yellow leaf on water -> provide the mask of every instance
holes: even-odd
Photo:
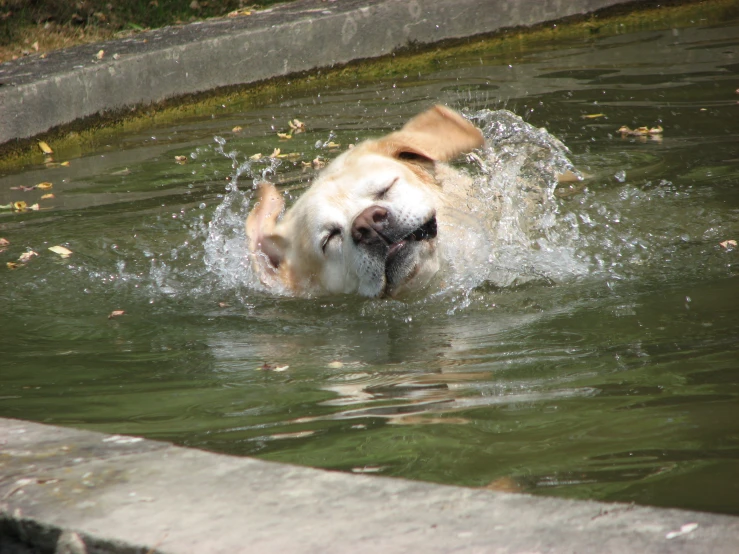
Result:
[[[54,152],[53,151],[46,142],[42,141],[39,141],[38,144],[39,148],[41,149],[44,154],[51,154]]]
[[[592,114],[582,115],[581,117],[585,119],[594,119],[602,117],[605,117],[605,114],[601,113],[596,113],[598,114]]]
[[[36,185],[35,186],[36,189],[47,190],[52,188],[53,184],[49,182],[43,182]]]
[[[737,247],[737,241],[732,239],[730,239],[719,243],[721,247],[725,248],[726,249],[732,249]]]
[[[292,135],[285,133],[277,133],[277,136],[282,139],[291,139],[292,137]]]
[[[272,154],[268,157],[273,158],[279,157],[281,151],[279,148],[275,148],[272,153]]]
[[[242,131],[242,127],[240,126],[234,126],[232,130],[233,133],[238,133]]]
[[[73,252],[65,247],[63,246],[58,245],[56,246],[52,246],[47,249],[59,255],[63,258],[66,258],[70,256]]]
[[[11,270],[23,267],[23,264],[15,263],[17,262],[7,262],[6,264],[7,268]]]
[[[28,205],[28,209],[35,211],[41,210],[40,209],[40,205],[37,203],[34,204],[29,206]]]
[[[105,52],[104,54],[104,50],[100,49],[102,50],[99,50],[95,57],[97,58],[95,59],[101,60],[103,59]]]
[[[125,314],[125,311],[123,310],[114,310],[109,314],[108,319],[113,319],[113,318],[121,316]]]
[[[42,200],[51,199],[55,198],[55,195],[53,193],[50,193],[42,195],[40,199]]]
[[[65,161],[60,164],[63,167],[69,167],[71,165],[69,161]]]
[[[27,203],[24,201],[15,201],[17,202],[13,202],[13,209],[17,211],[23,211],[27,209]]]
[[[250,160],[254,160],[254,161],[258,160],[262,158],[262,154],[261,153],[257,153],[249,157]]]
[[[292,130],[297,133],[301,133],[301,132],[305,131],[305,124],[299,120],[297,119],[292,119],[294,120],[288,122],[289,125]]]
[[[176,162],[177,163],[181,165],[185,164],[187,162],[187,158],[186,156],[178,155],[174,157]]]
[[[21,254],[18,260],[19,263],[27,263],[32,258],[39,255],[38,254],[38,253],[34,251],[30,250]]]
[[[7,239],[3,238],[0,238],[0,247],[4,247],[9,245],[10,243]]]

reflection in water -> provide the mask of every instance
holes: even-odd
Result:
[[[737,250],[719,244],[739,237],[736,89],[737,26],[726,25],[624,35],[549,49],[461,59],[431,75],[403,77],[342,90],[323,89],[308,96],[286,95],[276,103],[246,110],[233,106],[208,118],[125,136],[82,158],[69,153],[70,167],[32,167],[0,178],[0,205],[21,199],[42,204],[40,212],[0,213],[2,284],[0,291],[0,415],[158,438],[216,451],[337,469],[468,485],[739,513],[739,422]],[[250,204],[253,180],[267,177],[294,198],[314,176],[311,160],[336,156],[326,143],[349,144],[390,131],[435,101],[465,110],[490,136],[491,147],[460,164],[478,179],[479,202],[498,209],[485,232],[489,247],[479,263],[464,257],[444,294],[407,303],[337,298],[300,299],[261,294],[246,264],[243,222]],[[663,126],[662,142],[618,134],[619,127]],[[307,130],[286,141],[277,136],[294,117],[306,122]],[[53,200],[18,187],[53,181]],[[39,253],[18,270],[5,269],[29,249]],[[556,176],[569,169],[585,178],[557,186]],[[46,249],[60,243],[74,252],[64,260]],[[293,157],[269,158],[276,147]],[[125,310],[125,316],[107,319],[112,310]]]

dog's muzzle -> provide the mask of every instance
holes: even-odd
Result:
[[[386,254],[388,258],[405,244],[412,241],[424,241],[434,239],[437,235],[437,222],[435,214],[419,227],[409,232],[400,228],[391,221],[391,216],[387,209],[380,206],[371,206],[360,213],[355,219],[352,225],[351,234],[354,241],[357,245],[364,245],[371,250],[388,248]]]

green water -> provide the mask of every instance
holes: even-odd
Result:
[[[500,57],[462,59],[428,74],[293,97],[288,86],[279,102],[246,111],[232,105],[208,118],[123,136],[82,158],[58,151],[55,160],[70,160],[70,167],[27,167],[0,177],[0,204],[23,199],[44,209],[22,213],[0,212],[0,235],[11,243],[0,256],[0,415],[108,432],[136,434],[203,449],[325,468],[475,486],[506,478],[532,494],[624,501],[739,514],[739,249],[719,246],[725,239],[739,239],[739,26],[734,25],[640,33]],[[330,139],[343,145],[387,132],[436,101],[469,111],[506,108],[563,140],[577,169],[591,176],[584,190],[559,199],[553,212],[560,233],[545,247],[509,253],[499,260],[535,267],[534,278],[490,283],[407,304],[346,298],[302,299],[274,297],[256,289],[243,261],[243,222],[252,178],[262,173],[297,195],[314,173],[300,162],[337,155],[322,145]],[[620,136],[620,126],[663,126],[661,141]],[[247,162],[249,156],[278,148],[301,155],[297,160]],[[276,137],[294,117],[306,123],[308,131],[283,142]],[[7,269],[27,248],[39,253],[21,268]],[[74,254],[64,259],[46,249],[66,245]],[[49,181],[52,190],[10,190]],[[188,156],[186,165],[175,164],[175,155]],[[243,192],[227,191],[234,180]],[[112,310],[127,312],[109,320]]]

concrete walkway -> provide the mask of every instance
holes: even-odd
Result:
[[[131,38],[50,53],[44,59],[35,56],[0,65],[0,145],[16,139],[29,138],[81,118],[229,86],[253,83],[275,77],[385,55],[410,44],[420,45],[490,33],[508,27],[531,25],[622,3],[629,0],[418,0],[302,0],[244,16],[152,31]]]
[[[337,473],[209,453],[131,437],[107,435],[0,418],[0,552],[128,553],[133,552],[209,553],[272,552],[358,553],[435,552],[545,553],[550,552],[613,553],[639,552],[736,553],[739,539],[739,518],[685,511],[537,497],[368,476]]]

